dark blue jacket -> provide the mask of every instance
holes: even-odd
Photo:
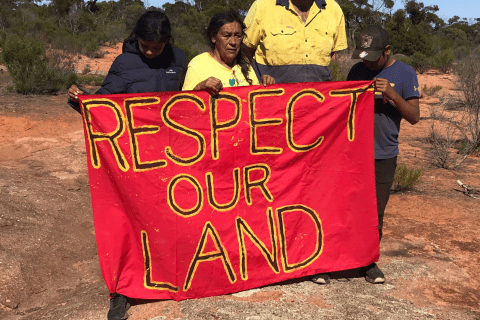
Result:
[[[147,59],[144,55],[140,53],[138,46],[138,41],[126,43],[124,52],[118,56],[112,64],[108,73],[103,82],[101,87],[96,94],[136,93],[152,92],[175,91],[179,91],[180,80],[182,73],[186,66],[186,56],[182,50],[174,47],[167,46],[160,55],[152,59]],[[171,60],[172,49],[173,51],[173,62]]]

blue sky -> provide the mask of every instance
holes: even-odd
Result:
[[[476,18],[480,18],[480,1],[478,0],[417,0],[417,2],[423,2],[425,6],[434,5],[438,5],[440,11],[436,14],[445,21],[446,21],[456,15],[462,18],[464,17],[470,19]],[[143,0],[147,5],[147,3],[152,6],[161,7],[165,2],[174,3],[174,0]],[[395,9],[403,8],[402,0],[395,0]]]

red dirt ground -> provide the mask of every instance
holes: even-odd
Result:
[[[421,181],[412,191],[392,194],[386,212],[384,236],[379,264],[386,274],[386,285],[371,285],[362,279],[338,280],[327,286],[314,285],[306,278],[231,295],[178,302],[171,301],[139,302],[130,309],[131,319],[320,319],[480,319],[480,201],[469,197],[458,191],[457,179],[469,185],[480,186],[480,157],[467,157],[456,170],[439,169],[432,165],[432,148],[427,140],[431,127],[430,109],[443,107],[439,98],[448,101],[459,95],[454,75],[431,72],[419,76],[420,88],[442,86],[441,90],[433,97],[425,96],[421,99],[422,120],[414,126],[402,122],[400,163],[423,170]],[[81,117],[66,105],[66,92],[56,96],[23,96],[5,93],[5,72],[0,77],[0,314],[0,319],[105,319],[108,308],[107,290],[101,277],[96,249],[89,191]],[[110,53],[103,58],[88,62],[92,71],[103,74],[119,51],[106,46]],[[82,58],[77,69],[84,70],[87,60]]]

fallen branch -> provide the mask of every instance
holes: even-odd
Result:
[[[463,184],[460,180],[457,180],[458,185],[463,188],[463,193],[468,196],[476,199],[480,199],[480,197],[474,195],[480,195],[480,189],[477,189],[472,186],[467,185]]]

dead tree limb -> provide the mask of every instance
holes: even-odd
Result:
[[[476,199],[480,199],[480,189],[477,189],[477,187],[467,185],[463,184],[460,180],[457,180],[458,185],[463,188],[463,193],[468,196]]]

